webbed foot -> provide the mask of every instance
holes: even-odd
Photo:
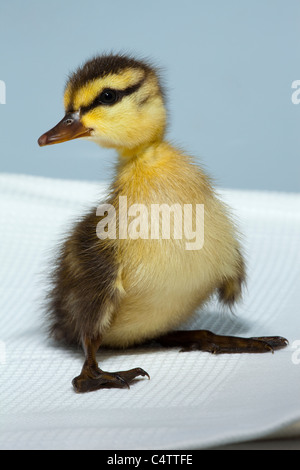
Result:
[[[284,348],[289,344],[287,339],[280,337],[257,337],[245,338],[230,336],[217,335],[207,330],[191,330],[189,331],[175,331],[158,338],[157,341],[164,346],[171,347],[181,347],[181,352],[196,350],[206,351],[215,354],[219,354],[248,353],[258,353],[273,352],[276,350]]]
[[[136,377],[141,376],[146,376],[150,379],[149,373],[140,368],[135,368],[130,370],[117,372],[112,372],[114,373],[103,371],[98,368],[84,368],[79,376],[74,378],[72,382],[74,389],[77,393],[84,393],[98,390],[104,388],[120,387],[119,388],[125,387],[130,388],[130,384]]]

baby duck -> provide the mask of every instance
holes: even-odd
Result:
[[[95,141],[104,147],[117,149],[118,158],[115,177],[106,200],[98,209],[94,208],[79,221],[61,248],[53,275],[53,282],[49,296],[49,317],[51,334],[58,340],[82,344],[86,356],[81,373],[72,381],[75,392],[86,392],[113,386],[128,386],[137,376],[149,376],[141,367],[118,372],[105,372],[99,366],[95,355],[100,347],[124,348],[154,340],[167,347],[179,347],[186,351],[195,349],[215,353],[261,353],[285,347],[288,341],[281,337],[242,338],[217,335],[205,330],[189,331],[174,331],[216,292],[223,305],[232,306],[240,299],[245,279],[245,266],[238,234],[227,207],[218,199],[207,175],[186,155],[165,140],[166,116],[164,93],[156,70],[146,62],[122,55],[103,55],[88,61],[70,76],[65,89],[64,98],[65,116],[55,127],[41,136],[38,141],[40,147],[82,137]],[[187,250],[187,243],[191,239],[186,231],[182,237],[176,235],[176,218],[183,222],[177,209],[186,206],[193,209],[183,217],[186,224],[200,220],[196,205],[204,207],[205,233],[204,243]],[[163,222],[160,212],[154,227],[155,237],[149,237],[149,210],[153,208],[169,208],[169,236],[161,236]],[[135,224],[134,236],[130,236],[128,222],[121,213],[126,200],[126,208],[145,208],[147,216]],[[117,228],[110,233],[107,227],[114,221]],[[146,232],[136,228],[145,220]]]

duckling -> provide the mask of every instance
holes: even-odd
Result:
[[[116,149],[118,157],[115,175],[106,200],[83,216],[60,248],[49,293],[48,314],[51,334],[58,340],[82,345],[86,357],[81,372],[72,382],[75,391],[81,393],[105,388],[128,386],[137,376],[150,376],[140,366],[126,371],[108,372],[101,369],[95,356],[100,347],[125,348],[155,340],[163,346],[181,348],[185,351],[198,350],[214,353],[263,353],[285,347],[288,341],[281,337],[243,338],[217,335],[207,330],[185,331],[176,330],[216,293],[222,304],[232,307],[241,297],[246,278],[245,264],[239,234],[227,207],[217,196],[209,178],[190,156],[169,143],[165,138],[167,119],[165,96],[158,73],[148,62],[120,54],[109,54],[92,58],[74,72],[68,79],[64,94],[65,116],[57,125],[39,138],[39,145],[44,146],[81,138],[92,140],[104,147]],[[162,217],[156,218],[155,237],[151,237],[141,231],[130,237],[128,219],[121,218],[121,206],[126,201],[127,207],[144,208],[149,221],[151,208],[176,208],[187,207],[192,208],[185,221],[195,220],[197,205],[204,208],[204,243],[187,250],[188,234],[175,236],[175,218],[183,220],[171,210],[169,216],[170,226],[169,237],[162,237]],[[111,221],[115,221],[115,230],[107,230]],[[107,228],[99,235],[99,224]],[[112,218],[108,218],[110,207],[114,209]]]

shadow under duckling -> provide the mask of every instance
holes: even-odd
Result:
[[[95,141],[106,148],[115,148],[119,156],[115,176],[106,201],[83,217],[60,249],[49,297],[49,317],[51,333],[56,339],[83,345],[85,360],[81,373],[72,383],[76,392],[86,392],[113,386],[128,386],[137,376],[149,376],[141,367],[119,372],[107,372],[100,369],[95,358],[99,347],[124,348],[154,339],[164,346],[181,348],[185,351],[198,350],[214,353],[262,353],[285,347],[288,341],[281,337],[243,338],[217,335],[207,330],[187,331],[175,331],[185,321],[217,291],[221,303],[232,306],[240,299],[245,278],[245,266],[238,234],[227,207],[218,199],[207,175],[194,162],[192,158],[165,141],[166,113],[164,94],[156,70],[146,62],[122,55],[103,55],[88,61],[69,77],[64,94],[65,116],[55,127],[41,136],[38,143],[43,146],[83,137]],[[203,244],[187,249],[190,238],[189,233],[175,230],[185,222],[191,226],[201,219],[205,221]],[[131,214],[143,213],[133,227],[122,216],[125,202],[127,208],[136,208]],[[164,222],[160,214],[166,207],[169,225],[168,236],[162,236]],[[153,218],[151,211],[154,207],[159,217]],[[180,210],[188,205],[187,215]],[[199,206],[203,207],[203,212],[196,213]],[[108,229],[114,222],[113,231]],[[142,221],[146,227],[141,231]]]

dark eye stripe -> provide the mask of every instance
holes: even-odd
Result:
[[[140,88],[143,83],[145,79],[145,77],[137,83],[128,87],[127,88],[122,90],[118,89],[110,89],[116,93],[117,97],[116,101],[112,103],[103,104],[103,106],[112,106],[123,99],[124,96],[128,96],[134,93]],[[85,114],[91,110],[96,107],[101,106],[99,99],[103,91],[101,91],[101,93],[95,98],[91,104],[83,107],[81,107],[81,115]]]

